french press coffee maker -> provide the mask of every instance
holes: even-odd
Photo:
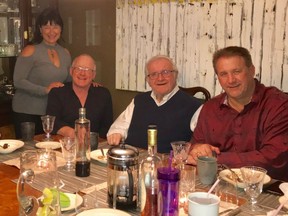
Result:
[[[126,210],[127,209],[134,209],[137,207],[138,191],[138,158],[139,154],[138,150],[134,147],[124,144],[120,144],[119,146],[115,146],[110,148],[107,153],[108,166],[107,171],[108,200],[109,206],[118,209]]]

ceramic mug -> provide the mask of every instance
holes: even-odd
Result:
[[[199,179],[202,184],[209,185],[214,183],[216,179],[218,167],[217,164],[217,160],[215,157],[201,156],[197,158],[197,170]]]
[[[188,195],[188,215],[191,216],[198,216],[202,215],[212,216],[218,216],[220,199],[219,197],[213,194],[209,194],[209,196],[207,192],[193,192]]]

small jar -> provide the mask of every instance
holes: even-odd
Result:
[[[157,169],[157,177],[159,186],[158,197],[158,215],[161,216],[178,216],[179,214],[178,202],[179,198],[179,186],[180,174],[180,170],[176,168],[164,167],[162,167]]]

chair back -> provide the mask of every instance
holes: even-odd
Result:
[[[200,92],[201,93],[204,95],[204,101],[209,101],[207,100],[211,99],[211,95],[209,91],[206,88],[199,86],[194,87],[186,88],[179,86],[180,90],[181,90],[191,95],[192,96],[193,96]]]

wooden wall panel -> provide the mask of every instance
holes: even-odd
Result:
[[[164,0],[144,0],[140,1],[124,0],[118,0],[116,10],[116,89],[140,91],[150,90],[145,81],[145,62],[151,57],[158,54],[169,55],[175,62],[179,71],[178,84],[185,87],[200,85],[205,87],[214,95],[219,94],[222,90],[214,73],[212,65],[212,56],[215,50],[228,46],[234,45],[243,46],[250,50],[256,70],[256,78],[266,85],[273,85],[288,92],[288,36],[288,0],[282,0]]]

